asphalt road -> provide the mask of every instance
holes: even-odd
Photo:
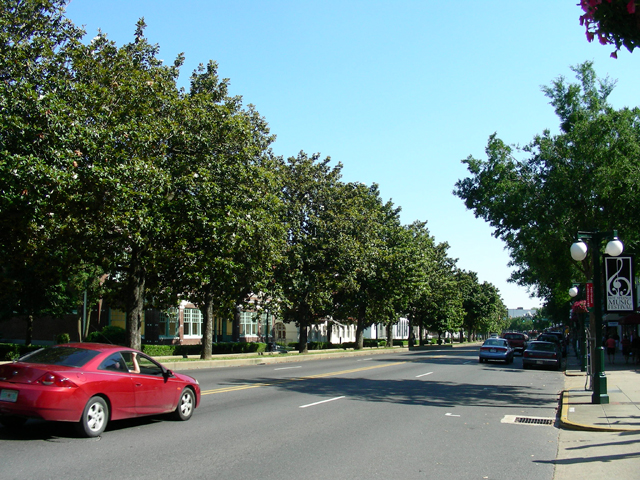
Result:
[[[512,365],[477,363],[477,346],[426,352],[412,352],[260,366],[188,371],[198,379],[203,391],[202,402],[189,422],[178,422],[159,417],[112,422],[100,439],[79,439],[70,425],[31,421],[17,434],[0,427],[0,479],[86,478],[123,479],[215,478],[223,480],[246,479],[487,479],[552,480],[558,445],[558,430],[552,425],[537,425],[547,419],[555,419],[559,393],[563,383],[562,372],[523,370],[519,356]],[[533,423],[512,423],[515,418],[530,419]]]

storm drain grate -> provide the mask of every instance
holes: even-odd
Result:
[[[502,423],[520,424],[531,425],[537,425],[552,426],[555,422],[555,418],[541,417],[527,417],[507,415],[502,419]]]
[[[547,418],[522,417],[516,417],[515,423],[522,424],[546,425],[553,425],[553,419]]]

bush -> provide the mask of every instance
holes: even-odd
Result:
[[[88,335],[85,342],[106,343],[125,346],[126,344],[126,334],[125,330],[119,327],[115,326],[106,326],[99,332],[93,332]]]
[[[142,351],[148,355],[153,356],[171,356],[175,355],[174,350],[175,352],[176,345],[156,345],[142,344]]]
[[[0,360],[5,361],[13,361],[31,352],[42,348],[42,346],[32,345],[28,346],[17,344],[0,344]]]
[[[70,342],[70,335],[67,333],[62,333],[57,335],[56,336],[56,344],[65,344]]]
[[[153,356],[187,356],[200,355],[202,351],[202,344],[188,345],[148,345],[146,344],[142,346],[143,353]],[[256,353],[265,352],[268,347],[265,343],[224,342],[223,342],[212,344],[212,354],[220,355],[221,354],[246,353]]]

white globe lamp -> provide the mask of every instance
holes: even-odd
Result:
[[[576,261],[581,261],[586,258],[587,254],[588,247],[584,242],[580,240],[580,241],[573,243],[570,249],[571,254],[572,258]]]
[[[620,255],[623,251],[624,247],[622,243],[619,239],[615,238],[613,240],[609,241],[605,249],[605,253],[611,256],[616,257]]]

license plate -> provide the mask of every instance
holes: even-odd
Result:
[[[540,360],[537,360],[536,363],[539,364],[543,364],[544,362]]]
[[[496,353],[496,349],[490,349],[490,353]]]
[[[14,390],[2,389],[0,392],[0,401],[15,402],[17,401],[18,395],[18,391]]]

